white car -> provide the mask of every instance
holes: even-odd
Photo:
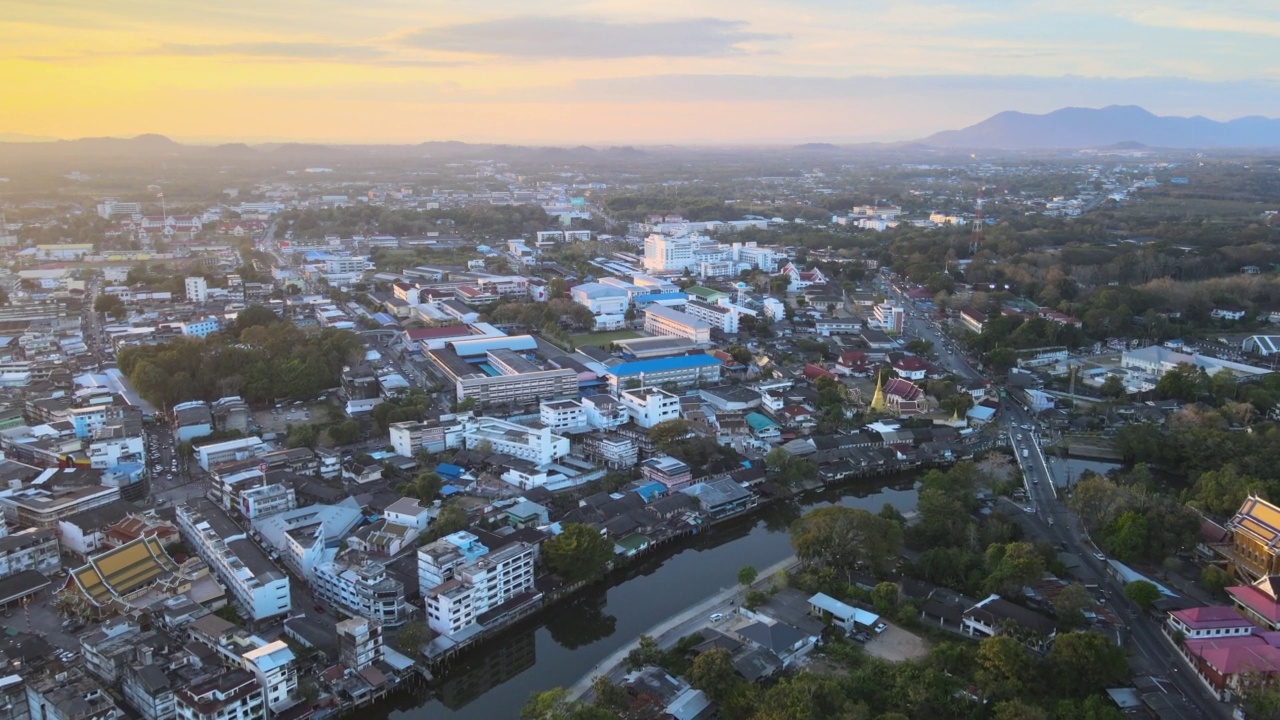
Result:
[[[1105,562],[1106,558],[1104,554],[1100,552],[1097,552],[1092,555],[1098,560]]]
[[[710,621],[714,623],[722,621],[725,617],[723,613],[715,613],[710,616]]]
[[[873,629],[876,634],[880,634],[884,632],[887,628],[886,624],[882,622],[877,624]]]

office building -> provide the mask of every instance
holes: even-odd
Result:
[[[434,453],[461,447],[462,434],[465,426],[460,416],[450,415],[443,415],[438,419],[423,421],[406,421],[390,424],[389,429],[390,443],[396,454],[406,457],[413,457],[418,450]]]
[[[880,303],[874,307],[874,317],[882,331],[892,334],[901,334],[904,328],[905,312],[904,308],[886,303]]]

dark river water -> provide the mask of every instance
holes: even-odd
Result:
[[[764,569],[792,555],[787,526],[807,510],[836,503],[877,512],[887,502],[903,512],[915,509],[917,494],[914,476],[857,481],[808,493],[791,503],[775,503],[752,516],[720,525],[707,534],[672,543],[602,583],[541,612],[461,656],[446,668],[430,690],[406,691],[358,714],[363,718],[395,720],[449,718],[472,720],[513,720],[531,693],[557,686],[570,686],[592,671],[597,663],[668,617],[735,583],[738,569],[747,564]]]

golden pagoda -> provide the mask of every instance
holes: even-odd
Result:
[[[877,371],[877,384],[870,405],[870,409],[874,411],[884,411],[887,406],[882,385],[882,375]]]

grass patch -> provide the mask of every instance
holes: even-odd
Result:
[[[575,347],[586,345],[596,345],[601,347],[605,347],[613,342],[641,337],[640,333],[630,330],[618,330],[606,332],[580,334],[571,336],[571,339]]]

